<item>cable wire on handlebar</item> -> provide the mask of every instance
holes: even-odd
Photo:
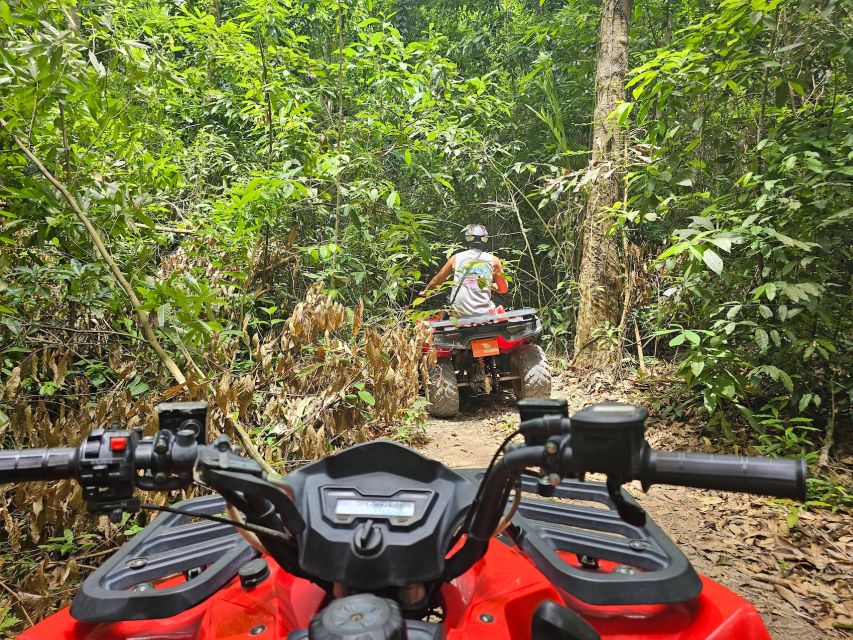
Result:
[[[170,507],[148,504],[140,504],[139,508],[145,510],[163,512],[208,520],[222,524],[226,524],[262,535],[271,537],[287,544],[292,544],[293,540],[287,535],[281,532],[265,527],[245,522],[241,522],[234,520],[217,516],[181,510]]]
[[[511,522],[521,504],[522,490],[521,478],[519,474],[514,481],[512,488],[514,491],[513,501],[508,511],[504,516],[502,520],[498,525],[492,537],[502,534]]]
[[[469,509],[462,526],[459,532],[467,532],[470,526],[472,518],[477,509],[482,498],[482,494],[484,485],[484,480],[488,477],[500,455],[511,440],[521,433],[520,430],[515,430],[508,436],[504,440],[498,448],[492,458],[482,478],[474,499]]]

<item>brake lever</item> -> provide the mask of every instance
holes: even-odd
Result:
[[[646,524],[646,513],[642,508],[635,504],[629,503],[622,494],[621,486],[622,482],[618,479],[614,477],[608,476],[606,482],[606,487],[610,498],[616,508],[617,512],[622,520],[631,525],[641,527]]]

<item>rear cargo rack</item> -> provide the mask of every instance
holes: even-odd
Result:
[[[469,346],[471,340],[489,337],[500,337],[507,341],[516,341],[524,339],[534,339],[542,333],[542,324],[535,309],[525,308],[498,314],[487,314],[440,321],[432,321],[429,325],[433,333],[433,346],[442,348],[465,349]]]

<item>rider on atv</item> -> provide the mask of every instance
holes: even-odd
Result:
[[[428,297],[431,291],[443,284],[452,273],[453,285],[449,299],[452,314],[457,317],[483,315],[495,312],[495,306],[491,299],[492,290],[502,293],[508,292],[508,284],[504,274],[501,262],[497,257],[487,251],[488,231],[483,225],[471,224],[464,229],[464,237],[467,249],[450,257],[445,264],[423,291],[423,297]]]
[[[427,286],[422,295],[426,297],[452,274],[453,282],[449,299],[451,319],[434,318],[428,323],[432,334],[431,342],[424,347],[425,353],[432,349],[436,361],[428,367],[426,393],[429,404],[427,410],[433,417],[448,418],[455,416],[460,409],[460,391],[468,396],[485,395],[499,390],[503,382],[511,382],[517,400],[532,397],[551,397],[551,377],[544,351],[534,343],[542,331],[542,324],[535,309],[525,308],[507,312],[491,301],[492,291],[507,293],[508,287],[500,259],[485,250],[489,232],[482,225],[472,224],[465,228],[464,235],[467,249],[452,256]]]

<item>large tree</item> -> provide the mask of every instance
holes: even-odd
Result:
[[[619,322],[621,286],[618,249],[615,237],[607,234],[614,205],[621,201],[621,172],[619,168],[624,142],[619,126],[611,116],[624,96],[627,67],[632,0],[604,0],[602,4],[596,76],[596,103],[594,111],[592,148],[589,171],[597,171],[597,178],[592,181],[584,216],[581,263],[579,277],[580,299],[575,342],[575,365],[584,368],[605,366],[614,362],[618,355],[605,338],[607,327],[615,328]]]

